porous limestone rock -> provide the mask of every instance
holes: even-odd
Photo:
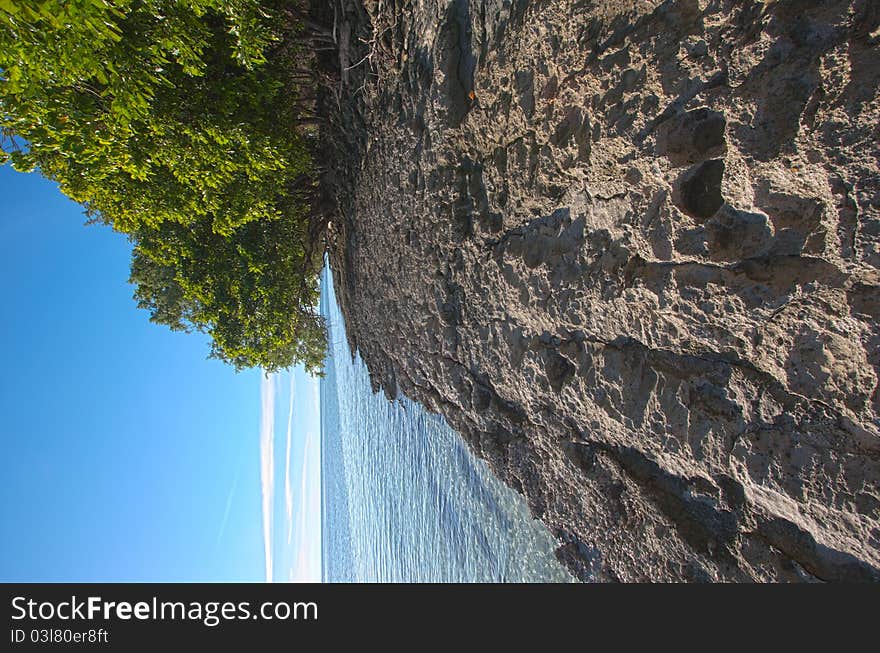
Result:
[[[341,193],[329,253],[351,344],[361,352],[379,389],[413,397],[448,420],[560,540],[558,557],[583,580],[880,580],[880,120],[880,4],[872,0],[534,0],[375,0],[349,6],[342,19],[353,38],[345,49],[347,160],[334,171]]]

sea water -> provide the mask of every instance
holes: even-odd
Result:
[[[322,276],[321,312],[328,322],[330,344],[325,376],[321,381],[322,554],[324,582],[563,582],[573,580],[552,554],[556,544],[545,526],[532,518],[523,498],[491,474],[486,464],[471,453],[462,439],[440,416],[427,413],[421,406],[404,398],[390,403],[382,393],[372,394],[366,366],[357,354],[353,359],[345,337],[343,320],[334,296],[331,273],[326,266]]]

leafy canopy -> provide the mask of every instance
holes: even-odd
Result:
[[[298,362],[315,372],[320,370],[325,344],[325,327],[316,312],[319,257],[309,239],[310,199],[314,186],[308,135],[298,130],[300,105],[290,97],[296,93],[285,74],[293,59],[307,57],[305,47],[295,45],[299,27],[285,11],[292,3],[273,0],[0,0],[0,121],[2,156],[23,172],[36,169],[57,182],[64,193],[84,205],[91,216],[130,236],[134,245],[131,281],[137,285],[135,300],[151,312],[153,321],[178,329],[207,331],[213,338],[212,355],[240,367],[261,366],[271,371]]]

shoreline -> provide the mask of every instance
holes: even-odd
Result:
[[[839,98],[851,122],[833,122],[830,100],[797,100],[826,82],[815,66],[844,49],[856,53],[862,88],[877,90],[880,68],[860,22],[873,20],[838,1],[792,13],[782,3],[750,13],[732,2],[702,10],[697,2],[597,4],[574,17],[565,1],[510,7],[489,1],[453,4],[456,11],[393,2],[371,18],[381,27],[382,39],[363,37],[368,27],[358,6],[349,3],[353,49],[371,42],[370,73],[355,67],[339,116],[345,153],[334,180],[341,192],[327,247],[350,345],[367,363],[375,391],[406,395],[445,418],[501,479],[520,493],[561,544],[557,554],[577,577],[603,580],[795,581],[880,579],[880,502],[870,489],[880,482],[877,381],[878,314],[869,297],[880,289],[876,258],[878,211],[870,202],[872,153],[856,147],[878,115],[856,85],[843,86]],[[762,63],[768,49],[785,55],[773,65]],[[839,179],[864,180],[860,196]],[[804,30],[826,38],[803,41]]]

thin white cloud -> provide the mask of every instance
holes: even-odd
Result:
[[[292,581],[305,582],[321,582],[321,529],[320,482],[319,429],[310,428],[305,436],[300,480],[301,478],[296,534],[296,557],[288,578]],[[317,380],[312,384],[314,415],[319,414],[319,392]]]
[[[225,531],[230,513],[232,504],[238,481],[238,471],[237,469],[231,487],[228,494],[224,511],[216,539],[215,544],[215,548],[219,545]]]
[[[287,521],[287,545],[291,544],[293,528],[293,497],[291,483],[290,465],[291,457],[292,433],[292,423],[294,403],[295,381],[293,372],[291,370],[290,377],[289,408],[288,413],[285,464],[285,505]]]
[[[293,580],[304,582],[311,580],[311,571],[310,558],[311,548],[307,529],[308,525],[311,500],[309,464],[308,463],[312,447],[313,435],[310,431],[305,439],[303,455],[303,468],[301,474],[300,498],[301,504],[298,516],[297,531],[298,544],[292,576]]]
[[[265,570],[266,582],[273,582],[273,541],[274,527],[273,523],[274,503],[274,436],[275,376],[264,373],[261,382],[260,392],[261,398],[260,445],[260,461],[263,527]]]

